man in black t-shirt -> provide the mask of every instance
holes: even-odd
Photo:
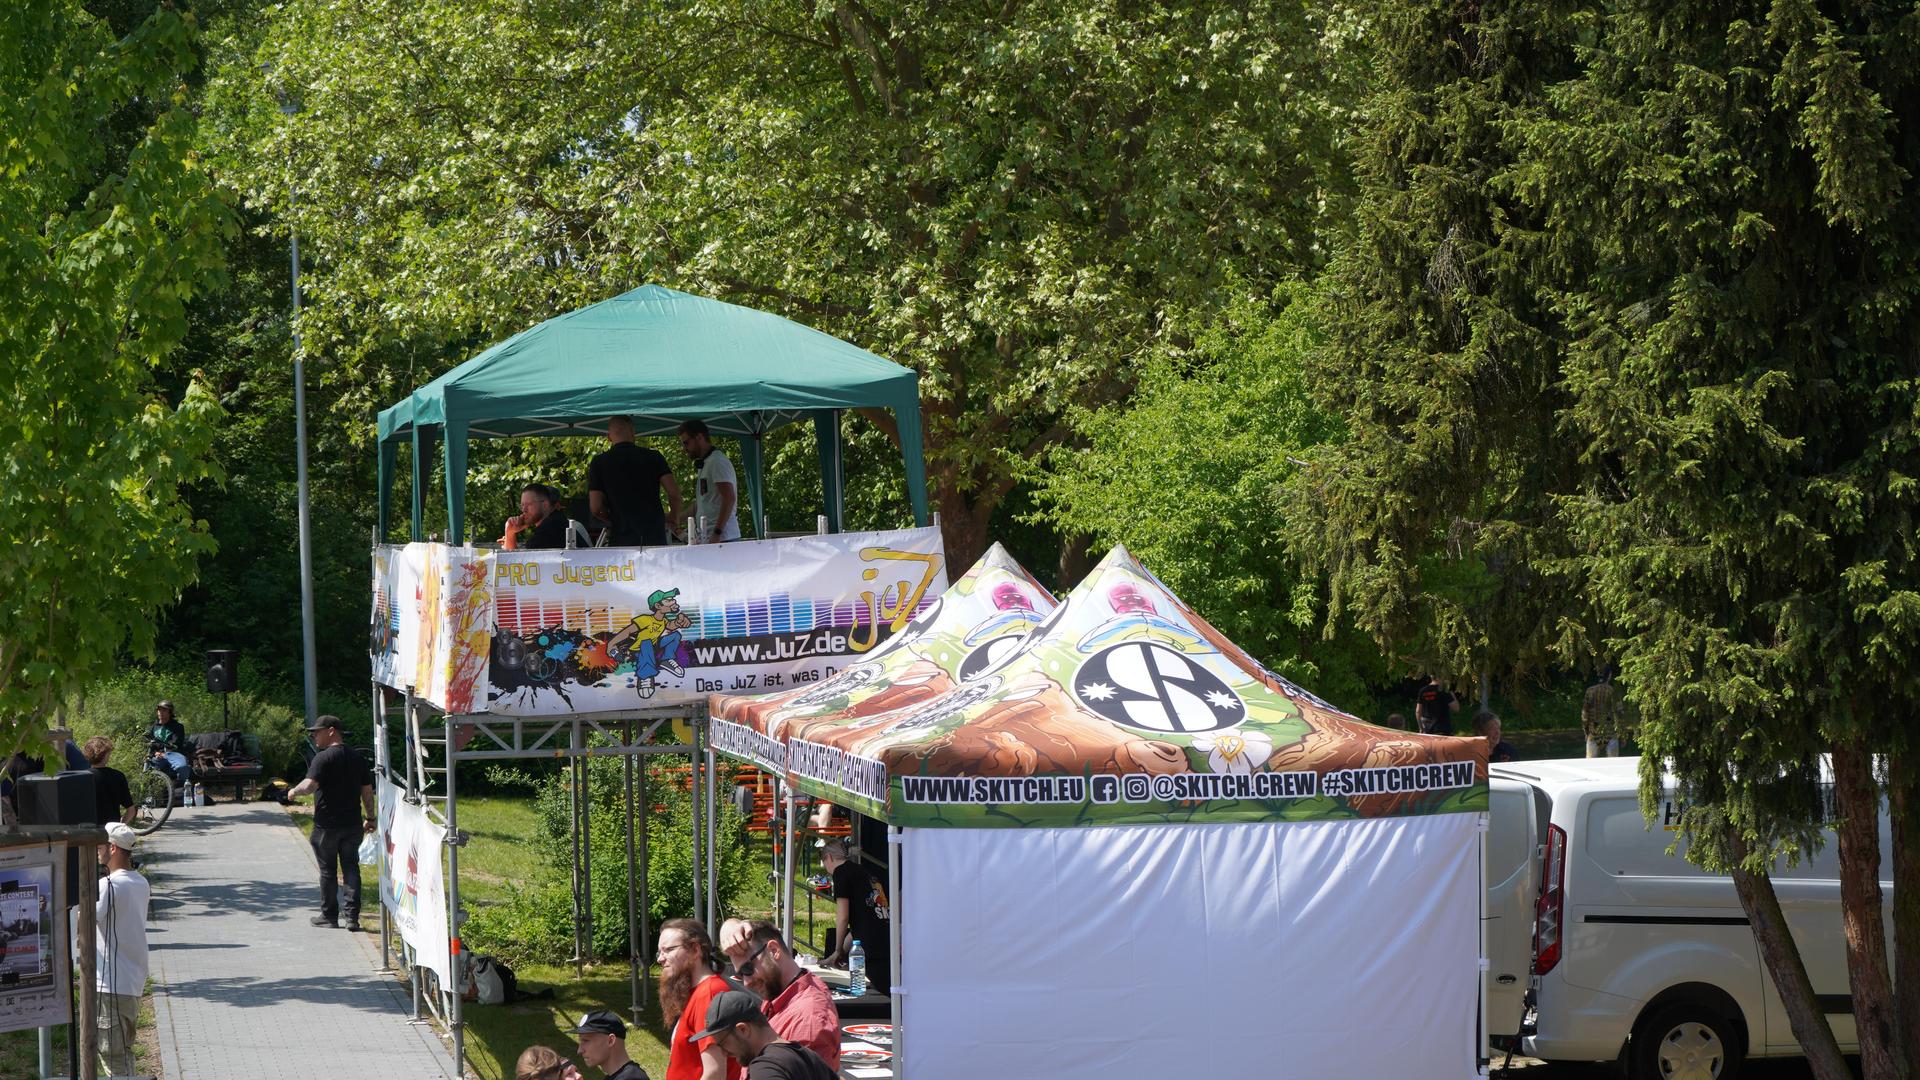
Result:
[[[339,927],[338,915],[345,913],[347,929],[359,931],[360,873],[358,850],[362,834],[374,831],[377,817],[371,780],[365,761],[345,745],[341,721],[337,716],[321,715],[309,730],[318,749],[305,778],[289,792],[289,799],[317,793],[311,842],[320,869],[321,913],[310,920],[313,925]],[[340,884],[345,886],[345,898],[337,896]]]
[[[670,522],[679,522],[683,513],[681,494],[669,466],[659,452],[635,444],[635,429],[630,416],[615,416],[608,419],[607,437],[611,447],[593,458],[588,469],[589,500],[594,516],[607,523],[611,531],[608,543],[617,546],[665,545]],[[671,502],[668,512],[663,515],[659,498],[663,489]]]
[[[890,934],[888,905],[885,893],[865,867],[852,861],[847,843],[842,840],[831,840],[824,845],[821,852],[822,866],[831,877],[836,909],[835,951],[823,961],[829,966],[843,966],[847,961],[854,941],[861,943],[866,965],[868,993],[886,995],[891,993]]]
[[[714,996],[707,1010],[704,1029],[689,1036],[689,1043],[711,1038],[722,1051],[745,1067],[747,1080],[834,1080],[835,1072],[811,1049],[782,1039],[772,1028],[762,1009],[762,999],[746,990],[728,990]]]
[[[1459,707],[1459,699],[1444,687],[1441,681],[1429,678],[1416,693],[1416,718],[1419,731],[1424,734],[1449,736],[1453,734],[1452,715]]]
[[[523,488],[520,497],[521,514],[506,520],[501,543],[506,550],[564,549],[568,522],[557,506],[557,493],[544,484],[533,483]]]

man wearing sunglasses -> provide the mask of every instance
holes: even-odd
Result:
[[[777,928],[768,922],[729,920],[721,929],[721,946],[733,963],[736,977],[765,1001],[763,1012],[778,1038],[810,1048],[834,1070],[839,1070],[840,1040],[839,1018],[828,987],[814,974],[800,967]]]

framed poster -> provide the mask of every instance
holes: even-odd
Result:
[[[67,922],[59,899],[64,895],[65,860],[63,847],[43,846],[0,850],[0,1032],[65,1024],[70,1020],[68,983],[70,974]]]

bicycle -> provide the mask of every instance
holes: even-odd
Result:
[[[128,777],[134,804],[134,815],[130,825],[138,835],[150,835],[167,821],[177,801],[175,781],[171,774],[158,765],[152,752],[161,746],[152,741],[144,731],[137,736],[147,742],[148,753],[138,773]]]

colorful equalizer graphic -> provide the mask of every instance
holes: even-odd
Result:
[[[693,623],[684,636],[690,639],[742,637],[864,625],[873,621],[873,613],[866,604],[776,594],[766,598],[705,608],[682,602],[681,610]],[[574,600],[522,602],[515,588],[499,588],[495,598],[497,627],[516,633],[559,627],[590,633],[614,633],[625,627],[637,612],[624,606],[611,606]],[[933,602],[924,598],[911,615],[918,616]]]

